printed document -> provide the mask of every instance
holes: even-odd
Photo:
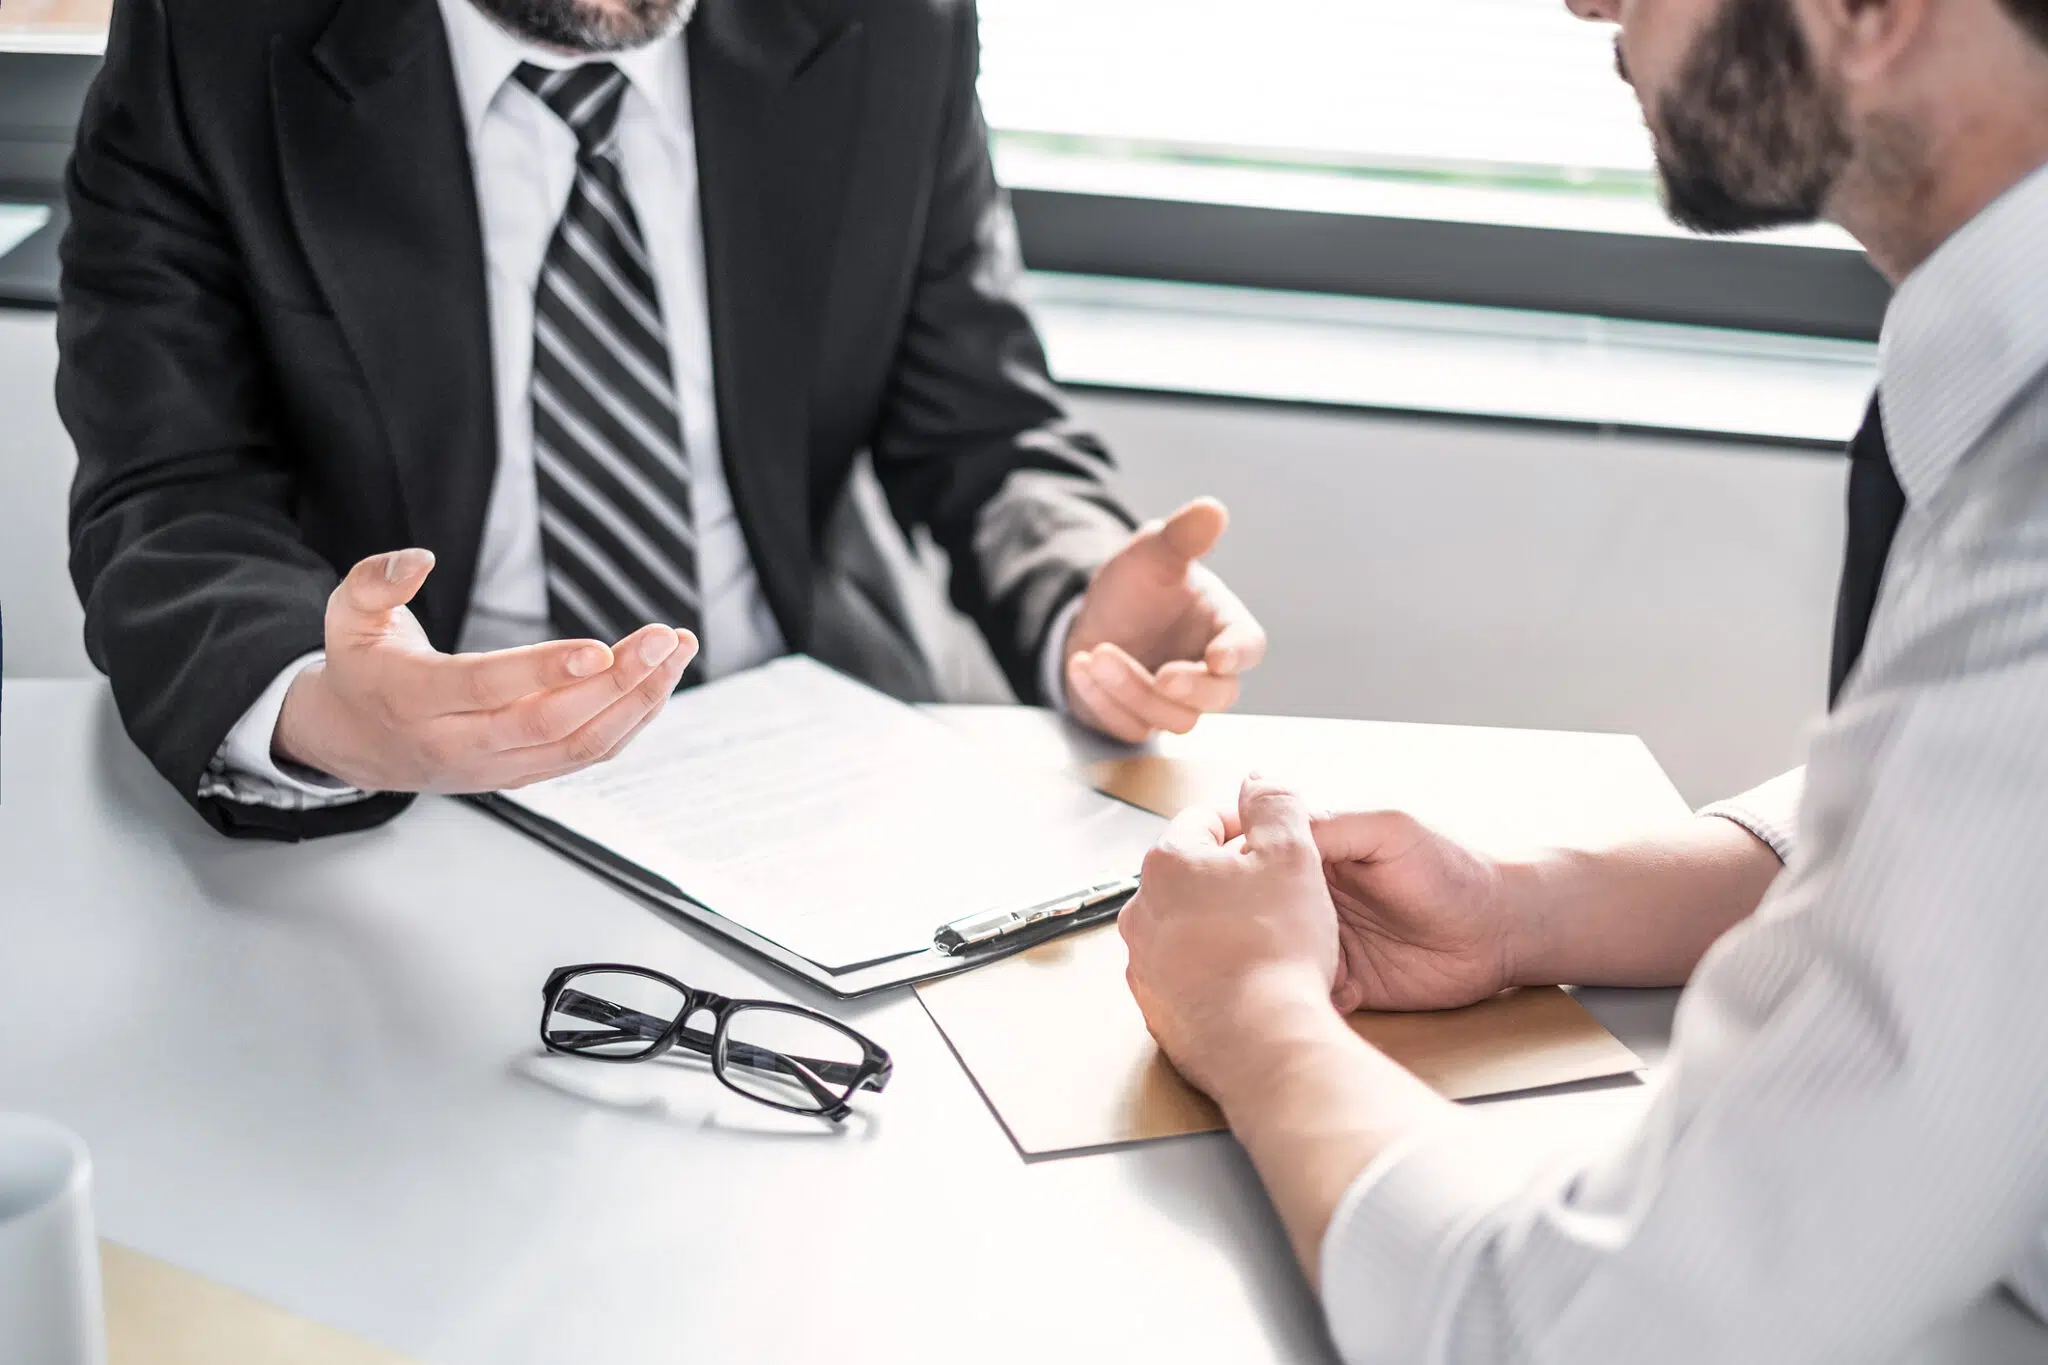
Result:
[[[667,880],[692,901],[831,971],[928,949],[938,927],[976,911],[1034,905],[1112,878],[1135,874],[1165,822],[1057,774],[1021,767],[915,710],[804,657],[792,657],[676,695],[656,721],[611,762],[504,796]]]

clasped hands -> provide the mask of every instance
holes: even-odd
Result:
[[[324,660],[299,673],[287,690],[272,742],[275,757],[365,790],[464,793],[515,789],[605,761],[623,750],[662,710],[700,647],[690,632],[650,623],[620,641],[559,640],[493,653],[449,655],[434,649],[408,606],[435,566],[430,551],[407,549],[364,559],[337,586],[326,607]],[[1060,650],[1069,706],[1077,718],[1114,738],[1138,743],[1160,730],[1187,731],[1203,715],[1235,704],[1241,674],[1261,661],[1267,638],[1245,606],[1201,562],[1228,525],[1222,505],[1205,498],[1142,528],[1094,573]]]
[[[1514,911],[1505,869],[1398,812],[1315,814],[1287,786],[1255,775],[1244,782],[1236,811],[1192,810],[1177,817],[1144,864],[1141,892],[1122,910],[1119,923],[1131,957],[1126,979],[1154,1037],[1179,1071],[1226,1110],[1257,1103],[1262,1085],[1317,1040],[1357,1046],[1341,1018],[1357,1009],[1406,1010],[1449,1008],[1480,1001],[1513,984],[1527,924]]]

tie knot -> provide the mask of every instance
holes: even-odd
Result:
[[[612,63],[596,62],[575,67],[552,70],[527,63],[516,69],[515,79],[544,102],[577,137],[581,156],[602,156],[608,151],[617,123],[628,79]]]

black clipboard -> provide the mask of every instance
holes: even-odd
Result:
[[[1112,920],[1134,892],[1140,846],[1121,847],[1117,861],[1130,854],[1128,869],[1109,862],[1088,870],[1118,874],[1073,886],[1038,886],[1035,895],[1054,894],[1059,899],[1022,904],[962,904],[933,925],[918,947],[851,963],[822,963],[713,908],[662,873],[556,817],[532,797],[544,787],[521,793],[473,795],[465,800],[695,931],[707,932],[839,999],[849,999],[959,973],[1015,954],[1059,936]],[[700,704],[721,688],[751,686],[767,688],[760,704],[799,705],[811,689],[843,690],[859,706],[886,706],[890,715],[916,716],[916,709],[804,656],[787,656],[744,674],[707,683],[694,695]],[[1148,824],[1140,843],[1147,848],[1164,822],[1154,813],[1072,781],[1072,791],[1126,811]],[[939,721],[919,715],[914,724],[920,735],[947,731]],[[1054,778],[1040,769],[1017,769],[1035,783],[1051,779],[1066,788],[1071,779]],[[790,690],[777,696],[770,670],[781,670]],[[950,731],[946,744],[972,742]]]

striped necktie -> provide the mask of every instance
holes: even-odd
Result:
[[[627,78],[608,62],[557,71],[522,64],[514,76],[574,132],[578,145],[574,185],[542,266],[536,291],[532,391],[535,466],[550,619],[557,635],[615,641],[650,622],[699,632],[701,608],[696,559],[697,539],[668,343],[651,261],[621,173],[616,133]]]

